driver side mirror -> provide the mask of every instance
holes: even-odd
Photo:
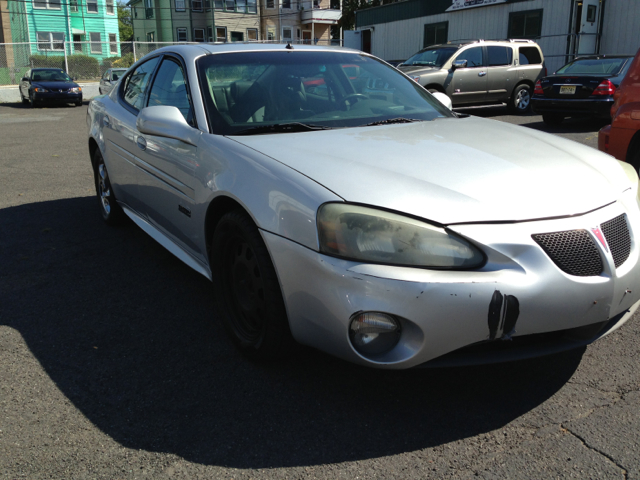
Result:
[[[467,60],[455,60],[452,64],[452,66],[454,70],[460,68],[467,68]]]
[[[22,77],[21,81],[29,81],[29,77],[28,77],[24,76],[26,77]]]
[[[188,144],[197,146],[201,131],[192,127],[187,123],[179,109],[174,106],[151,106],[145,108],[139,113],[136,124],[138,131],[144,134],[176,139]]]

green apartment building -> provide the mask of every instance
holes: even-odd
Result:
[[[136,42],[202,42],[253,41],[259,39],[260,17],[258,10],[257,0],[133,0],[129,4],[132,8],[134,38]]]

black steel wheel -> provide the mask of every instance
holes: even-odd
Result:
[[[521,84],[515,88],[511,97],[509,107],[512,113],[519,114],[525,114],[529,112],[531,107],[531,88],[526,84]]]
[[[125,216],[124,212],[116,200],[109,178],[108,172],[102,156],[98,148],[96,150],[93,158],[94,176],[97,196],[102,217],[107,224],[114,225],[121,223]]]
[[[551,126],[555,126],[559,125],[563,122],[564,118],[564,116],[559,114],[543,114],[542,117],[544,123]]]
[[[217,303],[221,312],[225,329],[241,352],[253,359],[260,360],[285,357],[290,353],[294,343],[289,327],[284,303],[276,274],[267,249],[256,226],[248,215],[242,210],[235,210],[224,215],[220,220],[214,233],[211,249],[211,261],[215,294]]]

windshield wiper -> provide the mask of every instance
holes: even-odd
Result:
[[[421,119],[412,119],[400,117],[396,118],[395,118],[384,120],[374,122],[364,125],[365,126],[372,126],[389,124],[404,123],[410,123],[424,121]]]
[[[231,133],[230,135],[248,135],[268,133],[288,133],[308,131],[326,130],[334,127],[302,123],[300,122],[292,122],[288,123],[267,125],[263,125],[252,127]]]

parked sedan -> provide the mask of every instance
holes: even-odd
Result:
[[[21,80],[19,87],[21,97],[23,104],[31,103],[31,107],[46,103],[73,103],[77,106],[82,105],[82,88],[70,78],[64,70],[52,68],[34,68],[27,71],[25,75]]]
[[[88,141],[100,213],[109,225],[128,217],[193,270],[211,280],[218,307],[212,318],[220,318],[234,343],[247,355],[259,359],[286,355],[295,341],[362,365],[385,368],[495,361],[535,356],[585,345],[614,331],[628,320],[640,303],[640,250],[632,240],[640,235],[637,173],[628,164],[571,141],[513,125],[453,113],[427,91],[389,65],[365,53],[346,49],[300,45],[201,44],[166,47],[146,55],[127,72],[111,95],[93,98],[88,108]],[[352,80],[343,65],[355,65],[368,82]],[[326,96],[313,93],[319,83],[327,87]]]
[[[638,50],[628,72],[614,96],[614,103],[611,109],[612,123],[601,129],[599,133],[598,146],[600,150],[609,153],[620,160],[624,160],[630,163],[636,170],[640,170],[640,50]]]
[[[555,73],[536,82],[532,103],[533,112],[542,115],[544,122],[550,125],[558,125],[567,117],[594,117],[610,119],[610,110],[613,103],[613,96],[625,75],[631,62],[632,56],[596,56],[580,57],[562,67]]]
[[[103,76],[100,81],[99,88],[99,92],[102,96],[102,94],[108,94],[112,89],[119,79],[127,70],[126,68],[112,68],[107,70]]]

